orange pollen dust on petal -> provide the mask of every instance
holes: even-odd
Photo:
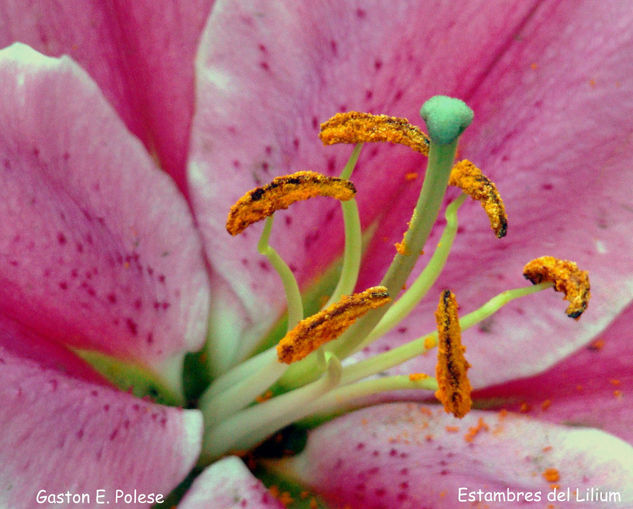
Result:
[[[352,182],[335,177],[331,177],[310,171],[301,171],[288,175],[274,178],[269,184],[254,189],[246,193],[231,207],[226,224],[227,231],[232,235],[236,235],[245,230],[248,226],[269,216],[278,210],[287,208],[295,202],[318,196],[332,197],[342,201],[347,201],[355,197],[356,189]]]
[[[566,315],[577,320],[587,308],[590,297],[590,285],[588,272],[580,270],[575,262],[567,260],[563,260],[548,256],[543,256],[527,263],[523,270],[523,276],[534,284],[545,282],[552,282],[556,291],[565,293],[565,297],[570,303],[566,310]]]
[[[468,413],[472,405],[471,396],[471,386],[466,372],[470,366],[464,356],[465,348],[461,343],[461,331],[457,311],[457,302],[454,294],[446,289],[442,294],[435,314],[438,334],[438,360],[436,368],[436,376],[439,388],[435,394],[436,398],[441,401],[447,413],[453,413],[454,417],[462,418]]]
[[[338,113],[321,125],[319,137],[325,145],[344,143],[352,144],[374,142],[386,142],[404,145],[424,155],[428,155],[430,143],[428,136],[406,119],[384,115],[377,115],[352,111],[353,112]]]
[[[302,359],[325,343],[337,338],[360,317],[372,309],[382,306],[391,300],[385,287],[379,286],[369,288],[365,291],[348,296],[343,296],[340,300],[315,314],[301,321],[281,339],[277,347],[278,359],[282,362],[289,364]]]
[[[473,199],[479,201],[487,214],[492,228],[498,239],[506,236],[508,223],[504,204],[498,191],[495,184],[486,176],[471,162],[467,160],[462,160],[453,166],[449,179],[449,185],[459,187],[462,191]]]
[[[547,468],[542,474],[543,478],[550,483],[557,482],[560,480],[560,476],[559,471],[555,468]]]

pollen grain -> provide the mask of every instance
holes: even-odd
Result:
[[[347,201],[354,197],[356,190],[352,182],[347,180],[323,175],[313,171],[301,171],[288,175],[274,178],[269,184],[254,189],[246,193],[231,207],[226,224],[227,231],[232,235],[236,235],[245,230],[248,226],[269,216],[278,210],[287,208],[295,202],[318,196],[332,197],[342,201]]]
[[[504,204],[497,189],[495,184],[486,176],[471,162],[467,160],[463,160],[455,164],[452,169],[449,180],[449,185],[459,187],[462,191],[473,199],[479,201],[487,214],[492,228],[498,238],[504,237],[507,232],[507,216]]]
[[[343,296],[340,300],[315,314],[301,321],[290,331],[281,340],[277,346],[278,359],[282,362],[289,364],[302,359],[325,343],[337,338],[360,317],[370,310],[381,306],[389,302],[390,298],[385,287],[379,286],[369,288],[365,291],[348,296]]]
[[[566,310],[566,315],[577,320],[587,308],[590,297],[590,285],[588,272],[579,269],[576,263],[572,261],[558,259],[551,256],[543,256],[527,263],[523,270],[523,276],[534,284],[545,282],[552,282],[556,291],[565,293],[565,298],[570,303]]]
[[[319,136],[322,142],[326,145],[342,143],[352,144],[374,142],[386,142],[404,145],[424,155],[428,155],[430,143],[428,136],[406,119],[384,115],[377,115],[352,111],[353,112],[338,113],[322,124]]]
[[[446,289],[442,294],[435,314],[438,334],[438,360],[436,368],[436,376],[439,388],[434,395],[443,403],[446,413],[453,413],[454,417],[462,418],[468,413],[472,405],[471,396],[471,386],[467,376],[467,371],[470,366],[464,356],[465,348],[461,343],[461,331],[457,311],[457,302],[454,294]]]

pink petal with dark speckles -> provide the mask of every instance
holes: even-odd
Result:
[[[198,237],[186,203],[169,177],[156,168],[140,143],[127,130],[91,79],[68,58],[56,59],[43,56],[24,45],[17,44],[0,52],[0,115],[3,125],[0,141],[0,214],[3,218],[0,239],[0,312],[52,341],[121,357],[175,375],[185,352],[200,348],[204,338],[208,301],[207,278]]]

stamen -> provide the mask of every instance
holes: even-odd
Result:
[[[302,359],[325,343],[337,338],[361,316],[370,310],[386,304],[390,299],[385,287],[377,286],[349,296],[343,296],[340,300],[317,313],[303,320],[280,341],[277,347],[279,361],[289,364]]]
[[[269,240],[274,216],[270,216],[266,218],[265,225],[258,243],[258,252],[267,257],[270,263],[280,277],[285,291],[288,308],[288,326],[287,330],[291,330],[303,317],[303,305],[300,290],[297,282],[291,269],[285,262],[273,247],[269,245]]]
[[[418,127],[411,124],[407,119],[382,115],[377,115],[352,111],[353,112],[338,113],[327,121],[321,124],[320,138],[325,145],[344,143],[388,142],[404,145],[424,155],[428,155],[430,142],[428,136],[421,131]]]
[[[467,160],[462,160],[452,168],[449,180],[449,185],[456,186],[460,188],[465,193],[475,200],[480,201],[482,206],[489,218],[491,226],[497,237],[501,238],[505,236],[507,231],[507,217],[503,202],[494,183],[487,177],[474,164]]]
[[[587,271],[580,270],[575,262],[567,260],[563,260],[548,256],[544,256],[533,260],[526,264],[523,270],[523,276],[534,284],[538,284],[545,281],[553,283],[555,290],[564,293],[566,298],[570,303],[566,310],[566,315],[577,320],[586,309],[590,298],[590,283]]]
[[[334,177],[329,177],[312,171],[300,171],[293,174],[274,178],[271,183],[248,192],[243,196],[232,206],[227,219],[226,228],[231,235],[238,235],[251,224],[263,219],[278,210],[287,208],[296,201],[305,200],[317,196],[333,197],[341,201],[347,201],[354,197],[356,190],[353,184],[349,181]]]
[[[436,318],[438,334],[438,362],[436,368],[436,376],[439,388],[434,395],[442,402],[447,413],[452,413],[456,417],[461,418],[467,414],[471,407],[472,402],[470,397],[471,387],[466,372],[470,366],[464,356],[465,348],[461,343],[461,333],[457,311],[457,302],[453,293],[446,289],[442,294],[435,314]]]

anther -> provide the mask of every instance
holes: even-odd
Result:
[[[322,123],[319,137],[325,145],[341,143],[348,143],[352,144],[374,142],[386,142],[405,145],[414,150],[428,156],[430,142],[428,136],[406,119],[384,115],[377,115],[352,111],[344,113],[338,113],[326,122]]]
[[[479,201],[487,214],[492,228],[498,238],[505,237],[507,230],[507,216],[505,210],[504,204],[494,183],[487,177],[473,164],[467,160],[462,160],[453,166],[449,179],[449,185],[458,187],[466,194],[475,200]]]
[[[523,276],[534,284],[545,282],[552,282],[556,291],[565,293],[565,297],[570,303],[566,310],[566,315],[577,320],[587,308],[590,297],[590,285],[588,272],[579,269],[576,263],[572,261],[559,259],[549,256],[543,256],[527,263],[523,270]]]
[[[277,347],[278,359],[282,362],[289,364],[300,360],[326,343],[337,338],[360,317],[372,309],[379,307],[389,302],[390,298],[385,287],[377,286],[349,296],[343,296],[340,300],[315,314],[303,320],[283,337]]]
[[[461,331],[457,311],[457,302],[454,294],[446,289],[442,294],[435,314],[438,334],[438,360],[436,368],[436,376],[439,388],[434,395],[443,403],[446,413],[452,413],[456,417],[461,418],[467,414],[471,407],[471,386],[467,376],[467,371],[470,366],[464,356],[465,348],[461,343]]]
[[[334,177],[330,177],[311,171],[300,171],[293,174],[274,178],[269,184],[249,191],[232,206],[227,219],[226,228],[231,235],[236,235],[240,233],[250,225],[271,215],[278,210],[287,208],[295,202],[318,196],[333,197],[343,202],[352,199],[357,191],[350,181]]]

